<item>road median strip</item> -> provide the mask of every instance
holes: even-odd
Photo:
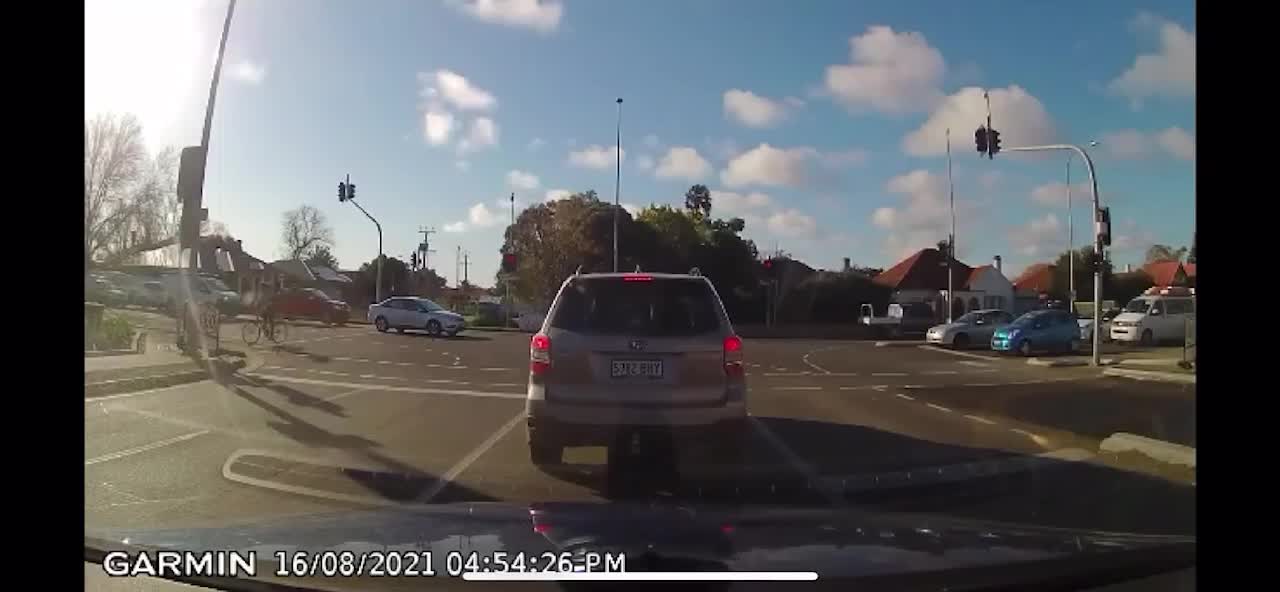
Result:
[[[1194,469],[1196,465],[1196,448],[1129,433],[1119,432],[1112,435],[1102,441],[1099,447],[1101,452],[1112,453],[1137,452],[1166,463],[1181,465]]]
[[[1113,376],[1141,380],[1148,380],[1184,384],[1196,384],[1196,375],[1192,374],[1122,368],[1113,367],[1104,370],[1103,374],[1107,376]]]

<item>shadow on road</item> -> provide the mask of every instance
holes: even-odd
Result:
[[[276,352],[283,352],[306,357],[308,360],[320,363],[326,363],[331,361],[331,356],[313,353],[298,345],[286,344],[277,344],[272,346],[272,350]]]
[[[265,378],[256,378],[262,385],[286,397],[289,403],[299,407],[312,408],[340,417],[347,417],[346,413],[343,407],[337,404],[309,394],[284,384],[278,383]]]
[[[993,449],[937,443],[867,427],[808,420],[763,417],[757,419],[813,472],[814,481],[780,456],[763,434],[753,434],[739,467],[707,466],[702,470],[675,469],[684,463],[672,441],[659,436],[647,454],[631,455],[618,439],[609,449],[607,465],[547,465],[539,468],[546,474],[590,489],[609,501],[655,500],[735,506],[794,506],[825,507],[837,502],[852,508],[1106,531],[1195,535],[1195,486],[1087,462],[1071,462]]]
[[[492,337],[461,334],[452,337],[444,336],[435,337],[424,331],[406,330],[405,335],[414,337],[434,339],[438,339],[446,341],[492,341]]]
[[[337,493],[345,493],[342,481],[324,477],[339,475],[366,492],[375,494],[378,498],[396,502],[411,502],[420,500],[424,494],[440,487],[438,476],[423,471],[382,453],[380,443],[358,435],[334,433],[300,418],[250,392],[246,387],[259,386],[236,375],[220,383],[241,398],[265,410],[280,421],[268,421],[267,425],[282,435],[308,447],[336,449],[358,457],[379,468],[359,467],[335,467],[328,465],[318,468],[332,475],[317,474],[317,468],[283,467],[267,473],[271,479],[311,480],[306,485],[315,489],[333,490]],[[283,394],[294,404],[325,409],[336,415],[345,416],[341,407],[287,387],[263,381],[262,386]],[[457,493],[475,501],[495,501],[490,496],[476,491],[466,490]],[[454,483],[448,485],[455,490],[462,489]],[[297,465],[306,464],[293,461],[283,461]]]

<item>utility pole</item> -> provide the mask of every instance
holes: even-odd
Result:
[[[356,186],[350,182],[350,175],[347,173],[345,182],[339,182],[339,202],[350,202],[355,207],[374,223],[378,233],[378,252],[375,291],[375,302],[382,302],[383,298],[382,284],[384,260],[383,247],[383,235],[380,223],[374,218],[356,202]]]
[[[504,312],[503,327],[507,326],[512,314],[514,306],[514,298],[511,292],[511,285],[510,276],[504,274],[504,300],[507,304]],[[514,250],[515,222],[515,194],[513,191],[510,196],[511,231],[512,243],[512,250]]]
[[[427,260],[428,254],[436,251],[429,248],[429,235],[438,232],[433,228],[424,228],[420,227],[419,233],[423,234],[423,239],[419,247],[421,268],[428,269]]]
[[[469,285],[469,251],[463,253],[463,285]]]
[[[616,101],[617,105],[617,121],[615,151],[616,159],[615,184],[615,207],[613,213],[613,272],[618,273],[618,232],[620,201],[620,164],[622,149],[620,143],[620,131],[621,111],[623,99],[619,97]]]
[[[455,286],[459,289],[461,289],[461,266],[462,250],[460,245],[457,245],[455,255]]]
[[[950,145],[950,128],[946,129],[946,147],[950,201],[951,230],[948,242],[948,253],[946,253],[947,277],[948,284],[947,293],[946,317],[948,323],[952,323],[954,309],[952,304],[954,300],[953,283],[953,264],[955,249],[955,220],[954,197],[954,186],[952,174],[952,165]]]

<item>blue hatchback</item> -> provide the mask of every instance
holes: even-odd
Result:
[[[1061,310],[1038,310],[1023,314],[1010,324],[995,331],[991,343],[992,349],[999,352],[1016,352],[1026,357],[1038,352],[1072,352],[1079,351],[1081,341],[1080,336],[1081,332],[1075,315],[1070,312]]]

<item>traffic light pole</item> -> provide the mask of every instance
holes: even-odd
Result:
[[[1101,209],[1098,193],[1094,165],[1087,152],[1081,147],[1070,144],[1057,144],[1051,145],[1002,148],[1002,151],[1015,152],[1064,151],[1072,151],[1083,159],[1086,165],[1091,188],[1095,224],[1094,243],[1096,259],[1094,274],[1094,320],[1092,334],[1092,366],[1101,366],[1100,337],[1101,326],[1102,282],[1102,264],[1104,260],[1104,246],[1101,234],[1098,230],[1097,222]]]

